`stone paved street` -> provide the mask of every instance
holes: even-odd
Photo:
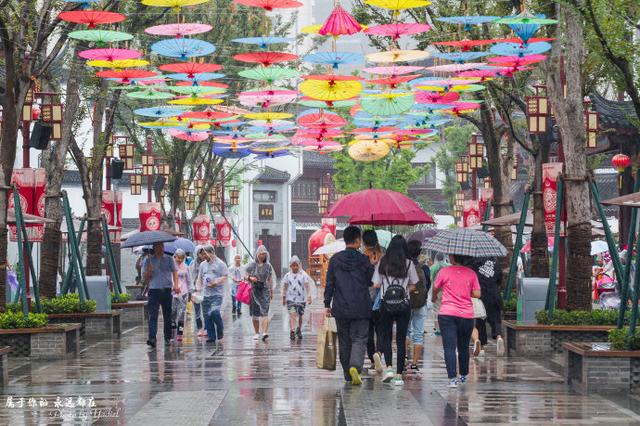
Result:
[[[472,361],[470,382],[456,390],[446,389],[446,374],[439,339],[428,335],[423,381],[407,381],[402,389],[381,383],[379,378],[365,377],[362,388],[343,384],[339,373],[315,369],[315,334],[322,322],[320,306],[314,305],[302,342],[291,343],[286,329],[284,311],[281,306],[272,306],[271,340],[267,343],[254,341],[249,317],[232,318],[229,307],[225,309],[225,337],[222,343],[211,346],[195,340],[190,331],[182,344],[149,351],[145,344],[145,330],[139,327],[126,330],[121,340],[84,343],[80,358],[50,363],[42,363],[11,360],[10,383],[3,391],[0,424],[81,424],[184,425],[356,425],[573,424],[640,424],[640,415],[629,408],[629,401],[613,402],[600,396],[581,396],[567,390],[559,373],[538,363],[520,358],[495,358],[495,347],[489,347],[486,358]],[[96,408],[81,407],[91,405],[92,397]]]

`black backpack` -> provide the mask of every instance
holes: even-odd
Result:
[[[419,279],[414,291],[410,292],[409,299],[410,308],[415,309],[423,307],[427,302],[428,293],[429,289],[427,286],[427,279],[424,271],[420,264],[415,264],[418,262],[413,262]]]
[[[385,311],[391,314],[403,312],[409,309],[409,303],[408,303],[406,290],[402,284],[403,279],[395,277],[394,276],[390,282],[388,274],[384,276],[387,282],[387,287],[381,295],[381,302]],[[407,266],[407,273],[409,268]]]

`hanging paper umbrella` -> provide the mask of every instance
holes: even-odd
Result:
[[[92,10],[79,10],[75,11],[66,11],[62,12],[57,16],[63,21],[87,25],[88,28],[94,28],[98,25],[103,24],[111,24],[123,21],[125,19],[125,15],[113,12]]]
[[[331,65],[336,70],[340,65],[364,63],[364,56],[358,53],[344,52],[317,52],[304,56],[303,60],[310,63]]]
[[[131,34],[124,32],[108,30],[79,30],[68,33],[68,37],[72,39],[91,42],[95,42],[98,46],[102,46],[108,43],[130,40],[134,37]]]
[[[279,132],[291,130],[294,126],[294,123],[286,120],[274,120],[270,122],[262,120],[251,120],[246,123],[251,127],[245,129],[247,132],[260,133],[265,133],[272,134],[275,132]]]
[[[207,98],[185,97],[186,98],[173,99],[167,102],[168,104],[175,105],[185,105],[189,106],[204,105],[214,105],[219,104],[224,102],[224,99]]]
[[[292,68],[278,67],[271,66],[267,67],[259,66],[258,67],[241,71],[238,74],[242,77],[256,80],[265,81],[268,85],[278,80],[284,80],[298,77],[300,73],[296,70]]]
[[[142,0],[142,4],[148,6],[171,8],[176,12],[179,12],[182,7],[198,5],[206,2],[210,0]]]
[[[411,109],[416,100],[412,93],[385,93],[383,94],[379,94],[363,96],[361,100],[361,105],[363,110],[371,114],[381,116],[387,116],[400,114]]]
[[[442,59],[455,62],[462,62],[467,61],[474,60],[491,55],[487,52],[474,52],[468,51],[466,52],[439,53],[434,53],[434,55],[432,56]]]
[[[305,138],[336,138],[344,136],[342,132],[339,128],[306,128],[298,131],[294,136]]]
[[[147,34],[162,36],[172,36],[178,38],[191,35],[194,35],[207,32],[211,30],[212,26],[206,24],[196,23],[175,23],[173,24],[166,24],[149,27],[144,30]]]
[[[427,24],[411,23],[394,23],[390,24],[386,24],[369,27],[363,32],[370,35],[388,36],[395,40],[404,35],[412,35],[426,32],[430,30],[431,26]]]
[[[169,93],[152,90],[144,90],[140,91],[136,91],[130,92],[126,94],[127,97],[136,99],[159,100],[170,99],[174,97],[173,95]]]
[[[298,59],[298,56],[294,54],[279,52],[250,52],[248,53],[244,53],[238,54],[233,56],[234,59],[238,61],[250,63],[257,63],[267,67],[273,64],[291,61]]]
[[[180,116],[181,118],[194,119],[203,119],[208,120],[225,119],[234,118],[238,116],[234,114],[216,111],[209,109],[202,111],[193,111],[183,112]]]
[[[522,45],[523,44],[525,45],[529,43],[546,42],[550,42],[556,39],[548,37],[543,37],[529,38],[526,42],[521,39],[522,38],[516,37],[511,37],[513,38],[498,39],[494,41],[497,43],[517,43]]]
[[[298,117],[297,121],[298,125],[309,128],[315,129],[324,128],[341,127],[347,124],[346,120],[340,116],[336,114],[329,113],[318,111],[312,111],[311,113]]]
[[[274,9],[278,9],[295,8],[303,6],[303,4],[295,0],[234,0],[235,3],[247,6],[256,7],[262,8],[267,11],[273,11]]]
[[[242,92],[238,95],[238,99],[242,105],[253,107],[258,106],[265,108],[272,106],[286,104],[294,101],[298,95],[298,91],[288,90],[257,90],[255,91],[248,91]]]
[[[540,62],[546,59],[546,56],[541,54],[535,54],[522,57],[516,56],[503,56],[487,58],[489,62],[496,64],[500,66],[507,66],[511,67],[516,66],[524,66]]]
[[[103,60],[95,60],[87,61],[86,65],[93,67],[104,68],[111,68],[115,69],[130,68],[141,67],[149,65],[149,61],[137,59],[124,59],[120,60],[115,60],[111,61]]]
[[[452,103],[453,108],[444,111],[452,114],[457,115],[480,108],[480,104],[478,103],[461,101]]]
[[[423,90],[433,92],[472,92],[477,91],[484,90],[484,86],[475,84],[463,84],[459,85],[455,84],[449,85],[437,85],[427,86],[429,85],[421,86],[417,86],[416,89]]]
[[[220,94],[225,92],[225,89],[220,88],[216,87],[200,86],[170,86],[167,88],[173,92],[178,93],[184,95],[196,96],[200,95],[204,96],[214,94]]]
[[[109,70],[97,72],[95,76],[102,78],[115,78],[119,79],[124,83],[128,83],[130,80],[144,78],[153,77],[157,75],[155,72],[145,70],[127,69],[122,70]]]
[[[182,38],[177,38],[175,39],[167,39],[156,42],[151,45],[151,50],[156,53],[163,56],[179,58],[183,60],[192,57],[205,56],[215,52],[215,46],[208,42],[202,40]]]
[[[222,69],[222,66],[217,64],[208,63],[186,62],[176,63],[166,64],[159,66],[160,70],[168,72],[186,74],[187,79],[194,79],[197,74],[202,73],[212,73],[221,69]]]
[[[359,94],[363,88],[359,81],[337,81],[315,80],[307,80],[300,84],[299,90],[305,95],[316,100],[335,101],[350,99]]]
[[[136,78],[127,80],[120,78],[106,78],[110,81],[115,81],[123,86],[115,86],[111,89],[118,90],[116,89],[125,90],[137,90],[141,86],[158,86],[163,84],[165,80],[161,78],[147,77],[142,78]]]
[[[184,73],[175,73],[163,75],[167,78],[181,81],[176,85],[208,85],[204,83],[212,83],[207,80],[219,79],[225,77],[225,74],[215,73],[210,73],[205,72],[201,73],[192,74]],[[215,83],[218,84],[223,84],[221,83]]]
[[[108,61],[132,59],[138,58],[142,56],[142,52],[136,50],[115,48],[100,48],[98,49],[91,49],[82,51],[78,53],[78,56],[84,59],[91,60],[99,60]]]
[[[525,44],[528,42],[542,25],[551,24],[555,24],[558,22],[552,19],[548,19],[543,15],[533,15],[526,11],[516,16],[505,17],[498,20],[495,22],[498,23],[507,24]]]
[[[343,148],[341,144],[337,143],[324,143],[326,144],[308,145],[303,145],[303,151],[311,151],[316,152],[320,154],[327,154],[342,151]]]
[[[379,79],[375,79],[367,80],[368,83],[373,84],[390,86],[391,89],[396,88],[400,84],[408,82],[421,76],[420,74],[410,74],[412,75],[393,76]]]
[[[138,122],[137,124],[142,127],[146,128],[165,129],[174,128],[178,128],[183,127],[183,124],[176,121],[172,121],[158,120],[159,121],[145,122]]]
[[[244,114],[245,119],[246,118],[260,120],[264,120],[268,121],[279,120],[285,119],[293,117],[293,114],[288,113],[274,112],[260,112],[258,113],[250,113]]]
[[[388,144],[378,141],[362,140],[350,145],[348,149],[348,153],[350,157],[357,161],[368,162],[376,161],[384,157],[389,153],[390,149]]]
[[[325,36],[330,35],[335,37],[343,35],[350,35],[358,33],[362,30],[362,26],[356,21],[354,17],[350,14],[338,4],[337,4],[332,11],[323,26],[319,29],[318,33]]]
[[[391,50],[393,51],[380,52],[369,54],[365,57],[368,61],[376,63],[387,63],[406,62],[410,62],[425,59],[429,57],[429,52],[416,50]]]
[[[427,67],[426,70],[433,72],[458,72],[477,68],[486,65],[485,63],[464,63],[462,64],[449,64]]]
[[[500,43],[491,47],[490,52],[497,55],[508,56],[515,56],[522,57],[526,55],[539,54],[543,53],[551,49],[551,44],[544,42],[537,42],[535,43],[529,43],[525,45],[521,43]]]
[[[92,4],[97,2],[100,0],[64,0],[66,4],[67,3],[77,4],[83,9],[90,9]]]
[[[435,45],[447,46],[450,47],[461,48],[462,52],[468,51],[473,47],[481,46],[495,43],[498,40],[490,39],[481,39],[475,40],[463,39],[465,40],[441,41],[432,43]]]
[[[178,108],[165,106],[155,106],[157,107],[142,108],[134,110],[135,114],[149,117],[162,118],[168,117],[179,116],[184,113],[184,110]]]
[[[246,44],[251,44],[260,46],[260,48],[265,49],[272,44],[287,44],[293,42],[293,39],[283,37],[263,36],[261,37],[255,37],[239,38],[231,40],[232,42]]]
[[[427,0],[365,0],[366,4],[383,8],[389,9],[397,13],[401,10],[412,8],[424,7],[428,6],[432,3]]]
[[[256,159],[269,159],[274,158],[291,155],[288,149],[275,149],[269,150],[264,151],[258,150],[251,150],[252,153],[256,154]]]
[[[421,103],[447,104],[457,101],[460,97],[460,93],[450,92],[443,93],[435,92],[421,92],[416,92],[416,102]]]
[[[500,77],[501,75],[498,70],[483,69],[463,71],[457,74],[457,76],[462,77],[479,77],[481,82],[494,77]]]
[[[304,80],[319,80],[336,82],[337,81],[362,81],[363,79],[362,77],[350,75],[323,74],[313,74],[309,75],[303,75],[302,78]]]
[[[188,141],[194,142],[198,142],[207,140],[210,136],[208,132],[204,131],[185,131],[178,129],[169,129],[168,131],[169,135],[175,138]]]
[[[229,85],[222,83],[207,81],[188,80],[190,81],[180,81],[176,83],[176,86],[195,86],[214,87],[224,89],[228,89]]]
[[[436,20],[447,23],[454,24],[464,25],[464,29],[467,31],[471,30],[473,25],[479,25],[487,23],[494,22],[500,18],[497,16],[453,16],[449,17],[443,17],[435,18]]]
[[[250,113],[251,111],[235,106],[221,105],[220,105],[212,107],[216,110],[233,114],[242,115]]]
[[[275,139],[266,138],[253,142],[250,145],[252,150],[256,151],[257,150],[269,150],[281,148],[288,146],[290,144],[289,140],[285,139]]]
[[[374,74],[393,76],[408,74],[424,69],[424,67],[418,66],[382,66],[378,67],[372,67],[364,68],[363,71]]]
[[[237,159],[247,157],[252,153],[247,149],[243,149],[235,151],[225,150],[227,149],[222,149],[214,147],[212,150],[213,154],[221,157],[226,158]]]
[[[357,99],[337,101],[333,102],[331,101],[327,102],[327,101],[316,100],[304,97],[297,103],[303,106],[314,108],[346,108],[354,106],[357,103]]]

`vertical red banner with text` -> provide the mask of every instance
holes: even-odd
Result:
[[[139,209],[140,231],[148,231],[159,230],[161,226],[161,207],[160,203],[139,203]]]
[[[102,200],[102,205],[101,210],[105,217],[110,229],[109,233],[111,242],[116,244],[120,243],[120,239],[122,223],[122,192],[108,190],[110,191],[103,191]]]
[[[192,219],[193,232],[194,242],[197,244],[208,244],[211,238],[210,217],[204,214],[201,214]]]
[[[463,221],[463,227],[472,227],[480,223],[480,213],[479,204],[478,200],[464,200]]]
[[[15,169],[12,175],[11,183],[18,188],[22,214],[29,214],[41,217],[45,217],[45,201],[46,179],[45,169]],[[30,242],[42,242],[44,235],[44,225],[40,224],[27,224],[26,226],[29,239]],[[15,224],[9,224],[10,241],[16,241],[16,228]],[[14,207],[13,191],[10,191],[8,206],[12,210]]]
[[[554,236],[554,230],[557,205],[557,183],[559,175],[562,173],[563,163],[559,163],[546,163],[542,165],[542,191],[545,225],[546,231],[548,236]]]
[[[226,247],[230,246],[231,240],[231,227],[227,220],[221,216],[217,216],[214,221],[215,223],[217,238],[221,246]]]

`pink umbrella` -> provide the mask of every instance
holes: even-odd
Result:
[[[363,68],[364,71],[372,74],[387,75],[394,76],[412,73],[425,69],[421,66],[380,66],[378,67],[373,67]]]
[[[338,137],[342,135],[342,131],[339,129],[332,129],[322,128],[320,129],[306,128],[298,131],[294,136],[299,137],[306,137],[319,138],[323,137],[327,138],[332,137]]]
[[[451,102],[452,108],[448,110],[445,111],[448,111],[456,115],[457,115],[465,111],[472,110],[480,108],[480,104],[479,103],[469,102],[453,102],[452,104]]]
[[[417,135],[433,133],[435,131],[432,129],[403,129],[405,130],[400,130],[394,131],[394,134],[400,136],[406,136]]]
[[[362,26],[344,9],[338,4],[333,10],[324,25],[320,28],[319,33],[321,35],[330,35],[335,37],[342,35],[351,35],[359,32],[362,30]]]
[[[425,103],[448,104],[456,101],[460,98],[460,94],[456,92],[442,92],[444,93],[436,92],[425,92],[421,91],[416,93],[416,103]]]
[[[397,127],[389,126],[382,126],[384,127],[380,127],[374,128],[375,127],[365,128],[358,128],[351,130],[351,133],[355,134],[370,133],[378,133],[393,132],[399,129]]]
[[[370,189],[349,194],[334,203],[326,215],[328,217],[349,217],[349,224],[370,224],[375,226],[396,225],[412,225],[426,223],[435,223],[431,216],[425,212],[412,200],[408,197],[395,191],[375,189]]]
[[[387,24],[368,27],[364,32],[367,34],[384,36],[388,36],[395,40],[404,35],[409,35],[421,33],[429,31],[432,27],[428,24],[410,23],[393,23],[391,24]]]
[[[149,34],[161,36],[175,36],[177,39],[185,36],[198,34],[207,32],[211,30],[212,26],[206,24],[194,23],[176,23],[174,24],[168,24],[153,26],[145,29],[144,31]]]
[[[175,138],[193,142],[198,142],[207,140],[210,136],[208,132],[204,131],[196,131],[192,132],[184,131],[177,129],[169,129],[168,131],[169,135]]]
[[[338,144],[320,145],[317,146],[315,145],[304,146],[303,149],[305,151],[313,151],[322,154],[329,154],[329,153],[341,151],[343,148],[341,144],[337,143]]]
[[[422,81],[417,83],[415,87],[426,86],[444,86],[465,85],[477,83],[477,79],[464,79],[442,78],[444,79]]]
[[[82,58],[90,60],[99,60],[110,61],[132,59],[136,59],[142,57],[142,52],[136,51],[137,50],[114,48],[100,48],[98,49],[92,49],[81,51],[78,55]]]
[[[251,139],[241,137],[223,136],[217,136],[213,139],[215,142],[227,144],[240,143],[249,142],[250,140]]]
[[[242,115],[249,114],[252,112],[249,110],[234,106],[220,105],[215,105],[214,104],[213,109],[223,112],[225,112],[237,115]]]
[[[481,77],[481,82],[488,78],[499,76],[500,72],[497,70],[482,69],[478,70],[463,71],[457,74],[460,77]]]
[[[494,70],[499,73],[500,76],[511,77],[512,77],[515,72],[524,71],[528,71],[533,69],[533,67],[517,66],[506,67],[504,66],[491,66],[491,70],[493,71]]]
[[[486,65],[486,63],[464,63],[462,64],[449,64],[427,67],[426,70],[433,72],[458,72],[478,68]]]
[[[298,92],[293,90],[263,90],[259,91],[246,91],[239,94],[238,99],[242,105],[252,107],[259,106],[263,108],[267,108],[270,106],[281,105],[289,103],[293,101],[297,98]]]
[[[336,114],[323,112],[325,113],[313,113],[304,115],[298,118],[297,122],[301,126],[309,128],[313,128],[318,129],[322,128],[341,127],[347,124],[345,119],[340,116]]]
[[[540,54],[533,54],[520,57],[518,56],[500,56],[487,58],[489,62],[500,64],[509,64],[509,66],[522,66],[529,65],[535,63],[540,62],[546,59],[546,55]]]
[[[403,83],[408,82],[416,78],[421,77],[421,74],[407,74],[409,75],[393,76],[376,79],[367,80],[368,83],[380,85],[387,85],[394,89],[398,85]]]

